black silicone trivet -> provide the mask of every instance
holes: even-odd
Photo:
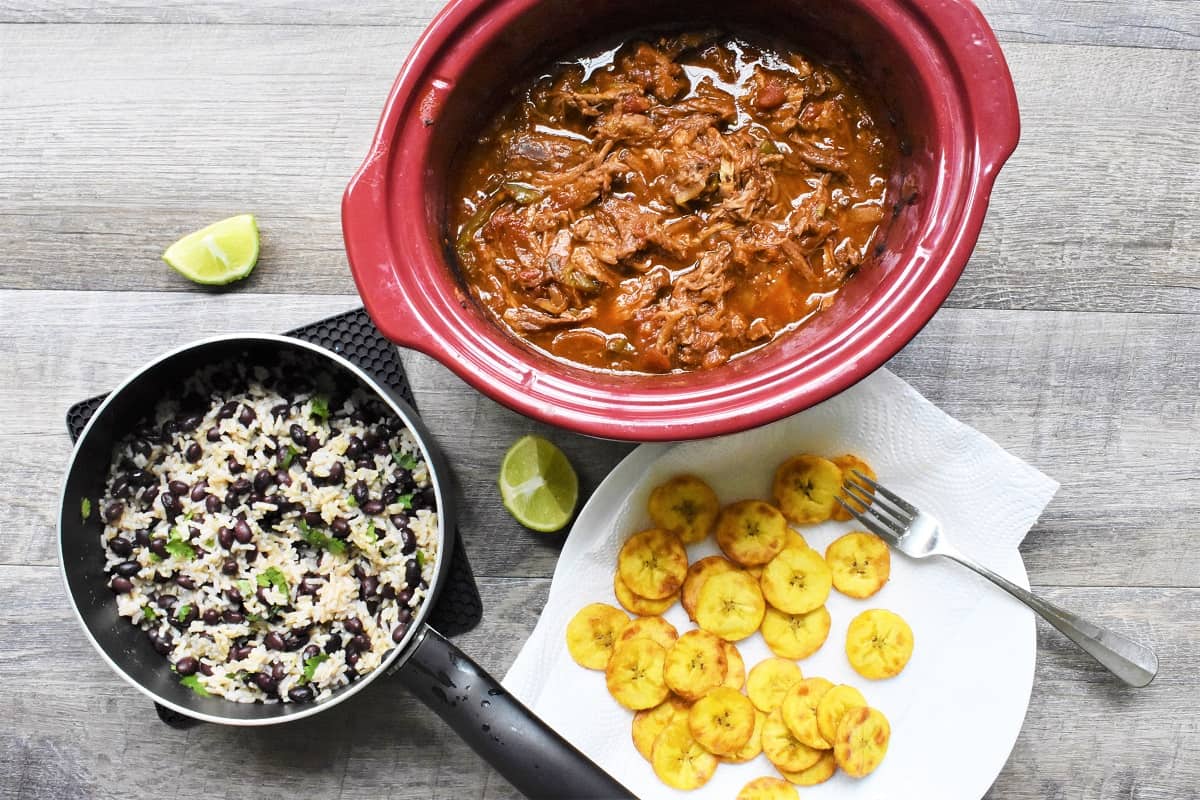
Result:
[[[328,318],[291,331],[285,334],[334,351],[367,371],[377,380],[397,390],[410,406],[416,407],[401,363],[395,347],[378,332],[363,308]],[[445,636],[454,636],[472,630],[482,620],[482,603],[462,541],[456,536],[452,552],[449,572],[429,617],[429,624]],[[106,395],[100,395],[77,403],[69,408],[66,419],[68,430],[74,442]],[[160,708],[160,715],[173,713]]]

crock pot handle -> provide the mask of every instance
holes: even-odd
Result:
[[[989,184],[1016,148],[1020,134],[1019,108],[1010,72],[1002,51],[993,31],[981,11],[969,0],[918,0],[928,20],[940,33],[945,47],[960,68],[973,118],[981,174]]]
[[[403,684],[453,728],[459,736],[526,797],[534,799],[591,798],[598,800],[631,800],[636,797],[508,693],[492,676],[436,631],[427,627],[418,633],[414,649],[396,670]]]

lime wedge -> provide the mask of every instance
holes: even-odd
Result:
[[[578,495],[578,477],[564,454],[557,446],[542,437],[527,435],[516,441],[506,453],[501,465],[498,483],[504,506],[520,524],[533,530],[548,533],[560,530],[571,520]]]
[[[259,253],[259,236],[255,216],[248,214],[228,218],[185,236],[170,246],[162,255],[164,261],[187,279],[199,284],[210,285],[223,285],[247,277],[255,267]]]

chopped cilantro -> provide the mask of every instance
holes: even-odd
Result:
[[[247,597],[254,594],[254,585],[250,580],[243,579],[236,582],[238,588],[243,597]]]
[[[191,605],[187,603],[183,603],[175,610],[175,617],[176,621],[183,621],[187,617],[191,610]]]
[[[156,554],[150,553],[148,557],[152,563],[157,563],[161,562],[162,558]]]
[[[190,509],[183,514],[184,521],[189,521],[193,518],[194,514],[194,510]]]
[[[261,587],[273,586],[277,592],[287,596],[289,591],[289,586],[283,573],[276,567],[271,567],[256,576],[256,582]]]
[[[286,454],[285,453],[280,461],[281,467],[285,470],[289,468],[294,459],[299,453],[297,449],[289,444]]]
[[[197,675],[193,674],[180,679],[181,684],[189,688],[198,695],[206,697],[211,695],[201,683]]]
[[[329,401],[327,397],[323,395],[318,394],[313,396],[310,402],[311,406],[311,412],[313,416],[318,417],[323,421],[328,419],[330,412],[329,405]]]
[[[328,550],[336,554],[341,555],[345,553],[345,543],[337,539],[331,537],[311,527],[302,518],[297,520],[302,536],[309,545],[319,548]]]
[[[183,559],[194,559],[196,555],[194,548],[186,541],[185,541],[177,528],[172,528],[170,537],[165,547],[172,556]]]
[[[349,506],[354,507],[358,507],[357,500],[351,495],[347,496],[345,501]]]
[[[311,682],[316,670],[320,664],[327,660],[329,656],[323,652],[306,660],[301,681],[305,683]]]
[[[400,504],[405,509],[412,509],[412,501],[414,497],[414,493],[407,493],[409,494],[400,495],[396,498],[395,503]]]
[[[326,546],[328,550],[338,555],[344,555],[346,551],[346,545],[343,541],[333,538],[326,537],[328,538]]]
[[[365,534],[369,541],[373,542],[373,543],[378,541],[378,536],[376,532],[375,525],[372,520],[369,524]]]
[[[92,504],[89,498],[84,497],[81,502],[81,516],[84,521],[90,518],[92,509]]]
[[[158,615],[155,610],[148,605],[142,608],[143,618],[146,621],[153,621],[157,619]]]
[[[260,615],[253,613],[245,613],[247,620],[254,623],[259,623],[263,621],[263,619]]]
[[[401,452],[394,450],[392,452],[394,460],[398,465],[410,471],[416,468],[418,464],[417,460],[410,454]]]
[[[424,551],[418,550],[415,557],[418,564],[422,569],[425,564],[425,560]]]

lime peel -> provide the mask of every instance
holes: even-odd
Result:
[[[561,530],[572,518],[578,497],[578,477],[564,453],[551,442],[539,436],[527,435],[516,441],[507,451],[501,464],[498,483],[504,506],[520,524],[535,531],[549,533]]]
[[[246,277],[253,271],[259,255],[260,240],[256,219],[249,213],[225,219],[182,237],[161,254],[164,261],[187,279],[202,285],[225,285]]]

